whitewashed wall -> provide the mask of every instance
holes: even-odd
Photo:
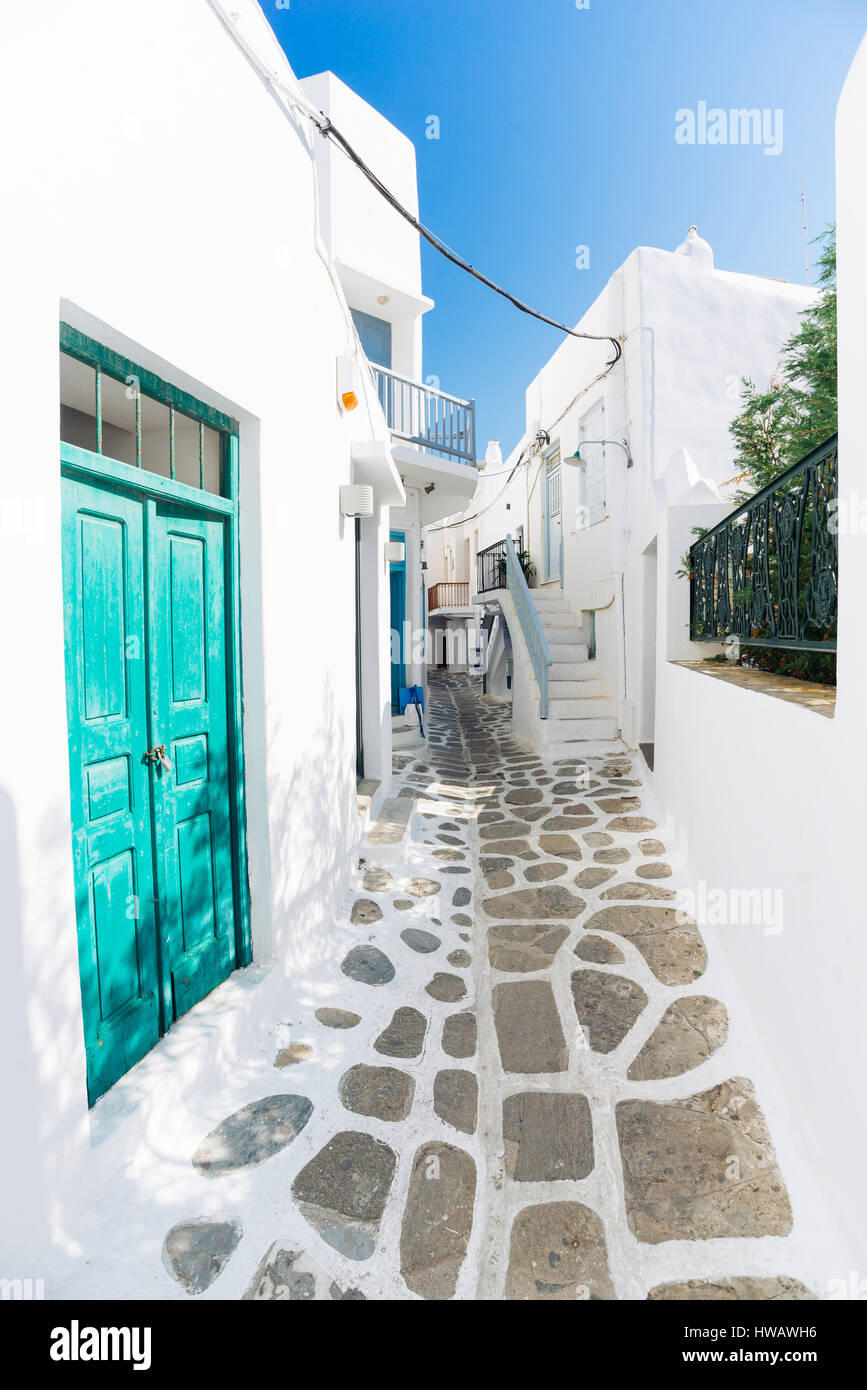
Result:
[[[759,888],[783,891],[784,929],[775,936],[753,926],[707,929],[711,953],[725,963],[742,1010],[736,1026],[753,1031],[757,1090],[765,1105],[802,1236],[825,1254],[825,1275],[847,1281],[852,1268],[867,1276],[867,1214],[863,1157],[867,1126],[867,1033],[864,1003],[867,956],[863,900],[864,827],[867,822],[867,751],[864,736],[867,647],[863,614],[867,597],[867,532],[840,534],[837,714],[832,719],[754,692],[737,688],[671,664],[668,657],[681,654],[674,614],[684,606],[686,585],[672,576],[691,517],[671,508],[659,537],[659,647],[655,787],[667,817],[666,838],[688,854],[692,871],[711,888]],[[867,497],[867,450],[863,428],[863,385],[867,372],[863,327],[867,313],[867,192],[862,170],[867,131],[867,42],[863,43],[851,70],[837,112],[837,148],[840,417],[840,495]]]
[[[331,141],[318,140],[314,152],[322,198],[322,234],[353,307],[392,323],[393,371],[419,381],[422,369],[422,315],[433,303],[422,295],[419,235],[403,220],[399,218],[350,160]],[[418,215],[416,156],[414,143],[330,71],[304,78],[301,85],[310,102],[329,116],[364,161],[412,214]]]
[[[612,345],[567,337],[526,390],[527,446],[541,425],[561,451],[563,554],[562,591],[580,624],[588,611],[596,612],[597,674],[616,706],[622,732],[630,744],[653,737],[652,670],[657,637],[649,621],[654,574],[651,558],[663,507],[697,494],[713,504],[717,487],[731,479],[734,468],[729,424],[739,409],[741,377],[750,377],[765,386],[813,291],[785,282],[706,268],[690,258],[654,248],[639,247],[616,272],[577,326],[583,332],[623,337],[623,359],[600,382]],[[526,517],[529,550],[537,571],[534,586],[545,583],[544,462],[536,452],[480,521],[480,547],[494,542]],[[628,469],[626,451],[614,444],[606,446],[606,519],[587,526],[581,469],[565,461],[580,447],[583,421],[600,402],[604,405],[604,438],[628,442],[634,466]],[[482,483],[490,500],[502,485],[492,478]]]
[[[58,320],[62,318],[240,419],[243,647],[250,871],[255,955],[277,982],[330,947],[335,899],[345,882],[355,830],[353,526],[338,515],[338,485],[350,480],[350,439],[386,435],[377,403],[341,419],[336,402],[334,359],[353,344],[345,310],[316,249],[312,161],[303,134],[287,120],[205,0],[152,0],[146,7],[93,0],[84,8],[48,0],[7,14],[0,68],[0,119],[7,133],[3,191],[16,216],[5,223],[2,392],[6,439],[0,512],[3,670],[16,676],[0,683],[4,743],[0,755],[0,874],[4,959],[0,979],[4,1136],[0,1152],[3,1266],[63,1234],[78,1195],[76,1176],[110,1161],[87,1112],[71,852],[61,589],[58,369]],[[387,647],[386,512],[365,526],[369,774],[388,775],[390,760]],[[152,1126],[216,1061],[238,1048],[251,992],[231,989],[207,1047],[186,1052],[125,1090],[123,1102]],[[248,0],[232,0],[246,33],[291,83],[292,75],[258,8]],[[159,1096],[146,1090],[159,1074]]]

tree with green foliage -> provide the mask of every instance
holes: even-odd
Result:
[[[817,240],[821,247],[818,260],[817,299],[801,314],[799,327],[784,345],[780,365],[765,390],[759,390],[753,380],[743,379],[742,410],[729,427],[736,446],[736,503],[746,502],[837,431],[837,339],[836,230],[832,224]],[[836,655],[752,646],[745,651],[741,662],[760,669],[828,684],[836,682]],[[808,584],[812,513],[806,516],[802,585]],[[768,558],[772,582],[777,563],[774,552]]]
[[[801,314],[800,326],[784,346],[780,366],[764,391],[748,378],[743,380],[742,411],[729,427],[736,446],[737,481],[739,488],[735,500],[743,502],[837,431],[837,340],[836,229],[832,224],[816,241],[822,246],[818,260],[818,299]]]

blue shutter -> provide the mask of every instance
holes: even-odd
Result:
[[[352,308],[351,313],[365,353],[371,363],[390,369],[392,364],[392,323]]]

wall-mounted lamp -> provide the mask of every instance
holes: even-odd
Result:
[[[405,561],[405,543],[396,541],[387,541],[384,546],[386,563],[401,563]]]
[[[573,455],[568,457],[565,461],[575,465],[586,465],[586,460],[581,457],[580,448],[589,445],[613,445],[624,450],[627,461],[627,468],[632,468],[634,463],[627,443],[611,439],[602,441],[596,440],[583,440],[581,446],[577,449]]]
[[[436,484],[432,482],[424,488],[424,492],[429,495],[435,490]]]
[[[374,492],[373,487],[365,484],[347,484],[340,486],[339,490],[341,514],[346,517],[353,517],[357,518],[372,517],[374,513]]]
[[[543,429],[539,429],[535,439],[536,446],[539,451],[550,446],[551,441],[549,433]]]

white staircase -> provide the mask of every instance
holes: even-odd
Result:
[[[618,738],[618,729],[614,702],[603,694],[603,684],[596,674],[595,662],[589,660],[585,636],[560,588],[530,589],[530,595],[539,617],[553,660],[549,673],[548,720],[539,720],[542,743],[549,748],[566,744],[586,744]],[[575,752],[592,750],[575,748]]]

